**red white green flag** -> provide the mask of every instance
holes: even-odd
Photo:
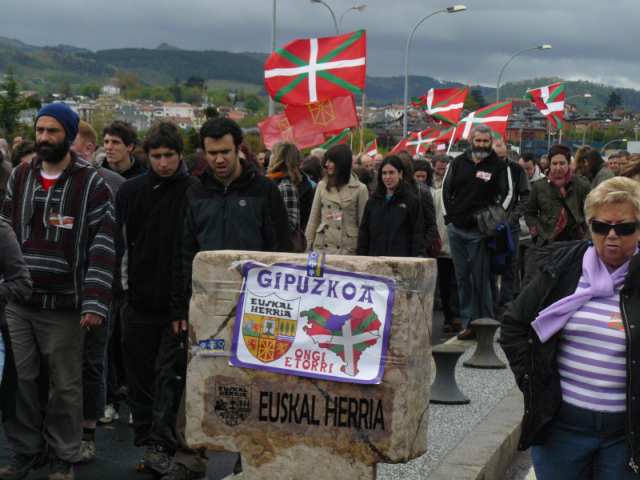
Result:
[[[512,101],[506,101],[504,102],[496,102],[476,111],[472,112],[460,121],[457,126],[454,141],[465,140],[469,138],[472,129],[474,125],[484,124],[492,130],[494,136],[499,136],[504,138],[506,134],[508,119],[512,111]]]
[[[368,143],[365,148],[365,152],[371,157],[375,157],[378,153],[377,144],[377,139],[374,139],[374,140]]]
[[[405,150],[413,156],[420,155],[427,153],[432,144],[439,145],[448,143],[453,133],[454,127],[444,129],[440,128],[428,128],[425,130],[418,132],[410,133],[407,137],[402,140],[392,149],[391,153],[395,153]]]
[[[322,38],[297,39],[274,51],[267,59],[264,66],[265,72],[265,87],[271,97],[278,102],[294,105],[303,105],[339,96],[362,93],[365,87],[366,67],[366,31],[360,30],[347,34]]]
[[[328,149],[335,145],[348,143],[347,142],[351,133],[351,129],[347,128],[341,132],[335,135],[329,136],[324,143],[320,145],[321,148]]]
[[[551,85],[528,90],[526,96],[530,100],[535,104],[542,114],[546,116],[549,121],[554,128],[559,129],[563,128],[565,100],[566,96],[564,83],[559,82]]]
[[[458,123],[460,119],[468,93],[468,87],[453,88],[437,89],[432,88],[427,92],[425,104],[427,113],[437,120],[450,125],[454,125]]]
[[[428,96],[425,95],[418,97],[412,97],[411,100],[411,105],[415,108],[419,108],[425,106],[427,103],[427,97]]]
[[[266,148],[271,150],[276,143],[283,142],[287,142],[295,144],[299,148],[306,148],[318,145],[324,141],[324,135],[320,132],[313,132],[310,134],[299,136],[294,134],[293,128],[284,113],[282,113],[267,118],[258,124],[262,141]]]

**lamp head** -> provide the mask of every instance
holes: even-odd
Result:
[[[447,13],[455,13],[464,11],[468,8],[464,5],[454,5],[446,8]]]
[[[367,6],[366,4],[360,4],[362,5],[358,5],[353,7],[352,6],[353,10],[357,10],[357,11],[361,12],[365,10]]]
[[[540,50],[545,50],[552,49],[552,45],[548,44],[543,44],[537,47]]]

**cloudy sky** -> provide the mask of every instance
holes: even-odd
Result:
[[[505,72],[504,81],[544,76],[558,76],[568,79],[586,79],[623,87],[640,88],[640,63],[638,57],[640,1],[635,0],[483,0],[458,0],[469,8],[463,13],[438,15],[426,21],[417,31],[411,51],[411,73],[474,84],[495,85],[497,73],[512,53],[520,49],[544,43],[553,44],[553,50],[530,52],[516,59]],[[185,49],[245,51],[270,51],[272,0],[79,0],[8,0],[3,2],[0,18],[0,35],[36,45],[54,45],[62,43],[93,49],[132,47],[153,48],[163,41]],[[369,37],[369,74],[383,76],[402,75],[405,43],[409,32],[417,20],[431,12],[450,4],[433,0],[327,0],[339,17],[351,6],[367,3],[365,12],[348,11],[342,22],[343,32],[366,27]],[[333,24],[328,10],[307,0],[277,0],[277,43],[281,44],[296,37],[324,36],[333,34]]]

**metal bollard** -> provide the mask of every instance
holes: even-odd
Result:
[[[464,367],[487,369],[503,369],[507,366],[497,356],[494,349],[494,342],[495,332],[500,325],[498,321],[488,318],[483,318],[472,321],[470,326],[476,334],[477,340],[477,344],[476,349],[471,358],[463,363]]]
[[[455,375],[455,368],[459,358],[466,350],[464,346],[452,344],[443,344],[432,347],[432,353],[436,366],[436,376],[431,388],[430,399],[430,403],[441,404],[468,404],[470,401],[460,390],[456,382]]]

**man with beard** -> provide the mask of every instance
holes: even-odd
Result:
[[[82,402],[82,360],[84,336],[87,330],[101,328],[109,308],[115,256],[113,237],[113,210],[108,187],[97,171],[70,150],[78,129],[78,117],[65,103],[55,103],[43,107],[38,113],[35,124],[37,156],[31,163],[18,165],[12,173],[1,215],[14,229],[33,280],[33,295],[28,302],[8,302],[6,315],[13,344],[18,380],[15,415],[5,421],[5,431],[13,454],[11,462],[0,469],[0,479],[18,479],[26,477],[31,470],[50,460],[50,479],[65,480],[74,478],[72,462],[78,460],[81,440]],[[45,405],[40,402],[41,364],[45,365],[48,376],[48,393]]]
[[[485,235],[479,231],[474,215],[491,205],[499,204],[504,210],[510,204],[513,192],[507,176],[507,164],[499,159],[492,147],[492,130],[481,124],[474,127],[470,135],[471,148],[453,160],[446,172],[443,182],[443,194],[444,212],[451,252],[458,286],[461,322],[464,329],[457,337],[462,340],[473,339],[475,335],[468,325],[473,320],[485,317],[494,318],[493,303],[490,282],[490,258]]]
[[[179,379],[185,379],[184,363],[177,360],[186,354],[182,346],[186,340],[179,332],[174,332],[171,323],[174,318],[170,310],[171,278],[171,261],[158,261],[158,258],[173,259],[186,190],[198,181],[189,175],[182,158],[183,142],[180,131],[173,123],[163,122],[152,127],[144,141],[144,149],[150,161],[150,170],[126,182],[118,192],[116,206],[119,246],[122,242],[127,263],[123,263],[123,277],[126,281],[126,302],[123,310],[123,350],[127,377],[129,402],[133,415],[134,445],[146,448],[141,464],[143,470],[160,475],[167,473],[172,456],[177,447],[175,427],[178,404],[184,385]]]

